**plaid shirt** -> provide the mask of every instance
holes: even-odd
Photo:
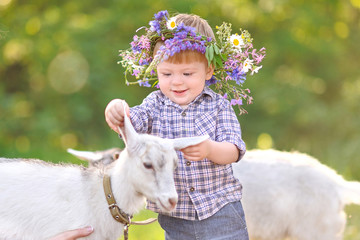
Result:
[[[154,91],[145,98],[142,104],[131,108],[130,117],[136,131],[170,139],[203,135],[208,134],[212,140],[220,142],[224,141],[232,143],[236,145],[240,151],[239,161],[245,153],[245,145],[241,137],[241,132],[240,125],[232,108],[229,102],[220,95],[205,87],[202,93],[184,109],[169,99],[159,91]],[[190,220],[195,220],[197,215],[200,220],[210,217],[228,203],[240,200],[242,187],[238,179],[233,176],[232,168],[231,164],[223,165],[216,164],[207,159],[199,161],[189,161],[184,158],[182,152],[178,151],[179,163],[175,171],[174,176],[175,183],[178,195],[178,202],[175,210],[169,216]],[[149,201],[147,208],[156,212],[161,213],[160,209],[153,203]]]

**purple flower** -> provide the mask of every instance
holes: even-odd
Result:
[[[148,52],[150,51],[151,43],[149,39],[145,36],[143,35],[139,38],[136,34],[133,38],[133,40],[130,44],[132,49],[135,54],[138,53],[142,52],[144,50]]]
[[[212,76],[211,79],[210,79],[206,81],[205,80],[206,86],[209,86],[213,84],[215,84],[219,81],[214,77],[216,76]]]
[[[183,42],[181,42],[180,45],[181,50],[186,50],[187,48],[186,49],[186,44]]]
[[[257,55],[255,58],[254,56],[255,64],[258,64],[262,61],[265,56],[261,54]]]
[[[143,81],[139,80],[139,82],[138,80],[139,86],[150,87],[151,87],[151,86],[148,81]]]
[[[139,59],[138,63],[139,63],[140,66],[147,65],[149,65],[151,61],[151,59],[149,58],[145,59]]]
[[[150,27],[150,31],[155,32],[157,32],[160,36],[161,32],[161,27],[160,23],[156,20],[151,21],[149,23]]]
[[[240,97],[239,99],[235,100],[237,99],[232,99],[231,101],[231,105],[243,105],[242,100]]]
[[[138,77],[138,76],[141,72],[137,69],[134,69],[132,75]]]
[[[182,32],[182,31],[185,32],[189,33],[190,36],[196,36],[196,31],[194,27],[184,25],[184,23],[180,23],[177,28],[177,31]]]
[[[154,19],[160,21],[165,17],[166,22],[167,21],[168,11],[166,10],[162,10],[164,11],[159,11],[159,12],[154,14]]]
[[[164,61],[168,59],[169,57],[173,56],[181,51],[188,50],[195,50],[203,54],[205,54],[206,50],[206,41],[202,40],[195,40],[192,38],[188,38],[188,34],[187,34],[186,30],[192,30],[192,28],[187,28],[183,26],[179,31],[180,32],[175,33],[174,37],[166,40],[165,41],[163,46],[161,46],[157,54],[158,57],[159,55],[159,61]]]
[[[227,77],[228,81],[230,79],[234,81],[239,85],[241,85],[245,82],[246,78],[246,73],[243,72],[238,69],[240,68],[236,68],[231,71],[228,71],[226,72],[228,76]]]
[[[187,37],[188,33],[184,31],[178,31],[180,32],[176,32],[174,35],[174,38],[185,39]]]

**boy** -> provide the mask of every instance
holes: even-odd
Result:
[[[197,145],[182,149],[179,153],[179,163],[174,175],[175,183],[179,197],[176,209],[170,213],[162,213],[154,203],[149,202],[147,208],[159,213],[159,223],[165,231],[166,240],[177,239],[248,239],[248,235],[243,210],[240,202],[241,196],[241,184],[233,177],[231,164],[241,159],[245,152],[245,145],[241,137],[240,125],[229,101],[206,86],[206,82],[212,78],[214,71],[214,65],[209,63],[200,46],[190,46],[199,40],[187,27],[194,27],[197,34],[211,39],[215,39],[211,28],[206,21],[195,15],[180,14],[171,19],[167,19],[167,13],[159,12],[150,24],[155,32],[160,33],[153,51],[155,56],[152,62],[157,62],[156,67],[159,90],[151,93],[144,99],[143,103],[130,109],[126,107],[135,129],[139,132],[152,134],[165,138],[187,137],[208,134],[210,139]],[[108,124],[117,133],[117,126],[123,125],[123,106],[124,100],[114,99],[107,105],[105,112],[105,117]],[[188,40],[175,42],[176,33],[168,42],[156,20],[160,21],[165,18],[169,27],[186,28]],[[178,44],[181,49],[166,53],[174,44]],[[191,42],[184,46],[186,41]]]
[[[179,14],[171,18],[166,10],[156,13],[145,35],[134,37],[129,50],[121,51],[120,56],[124,59],[120,61],[125,69],[125,82],[131,84],[126,77],[129,72],[139,80],[135,82],[141,86],[151,86],[149,82],[155,80],[160,90],[149,94],[140,105],[130,109],[124,100],[118,99],[112,100],[105,109],[105,117],[108,124],[115,132],[123,123],[124,105],[134,127],[138,132],[152,134],[165,138],[187,137],[207,134],[211,138],[198,145],[185,148],[178,152],[179,163],[174,175],[175,183],[179,198],[176,209],[170,213],[161,212],[154,203],[149,202],[148,208],[159,213],[159,223],[165,231],[166,240],[177,239],[248,239],[244,215],[240,200],[242,186],[232,173],[231,163],[239,161],[245,153],[245,145],[241,137],[240,126],[231,105],[239,105],[240,113],[247,113],[242,107],[244,99],[249,105],[252,101],[249,89],[241,88],[248,75],[256,73],[263,67],[258,65],[265,56],[265,47],[259,50],[253,49],[252,38],[246,30],[240,30],[240,34],[231,34],[231,24],[223,23],[217,30],[217,42],[211,28],[205,20],[195,15]],[[74,239],[91,233],[92,227],[67,232],[58,235],[56,239]],[[214,84],[218,94],[206,86]]]

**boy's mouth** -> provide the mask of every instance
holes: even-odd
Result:
[[[173,91],[176,95],[180,95],[186,92],[188,90],[173,90]]]

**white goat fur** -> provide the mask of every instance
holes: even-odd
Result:
[[[234,175],[238,177],[243,185],[243,203],[250,239],[273,240],[287,239],[306,240],[339,240],[343,238],[343,234],[346,223],[346,216],[343,207],[348,204],[360,204],[360,183],[347,181],[332,169],[322,164],[317,160],[305,154],[284,152],[273,150],[253,150],[246,153],[244,159],[237,163],[233,164]]]
[[[94,232],[88,237],[83,239],[117,239],[122,233],[123,226],[112,218],[106,200],[102,184],[103,170],[111,177],[113,193],[119,207],[125,212],[132,215],[144,206],[145,197],[157,203],[159,207],[166,211],[170,211],[174,208],[177,201],[177,195],[173,179],[173,171],[178,160],[175,149],[180,149],[204,141],[208,136],[182,139],[162,139],[154,136],[137,134],[131,125],[130,121],[126,116],[125,121],[125,129],[120,130],[127,147],[121,153],[119,159],[104,170],[97,168],[88,168],[66,164],[51,164],[38,160],[10,159],[0,158],[0,240],[40,240],[47,239],[61,232],[90,225],[94,228]]]
[[[348,204],[360,204],[360,183],[346,181],[332,169],[322,164],[317,160],[305,154],[294,152],[284,152],[273,150],[252,150],[247,152],[241,161],[233,164],[234,175],[239,178],[243,186],[243,196],[242,203],[244,208],[250,239],[255,240],[280,240],[285,239],[308,240],[337,240],[342,239],[346,221],[344,206]],[[79,152],[75,155],[81,158],[90,160],[91,152]],[[112,157],[104,152],[98,152],[99,156],[103,156],[108,161]]]

